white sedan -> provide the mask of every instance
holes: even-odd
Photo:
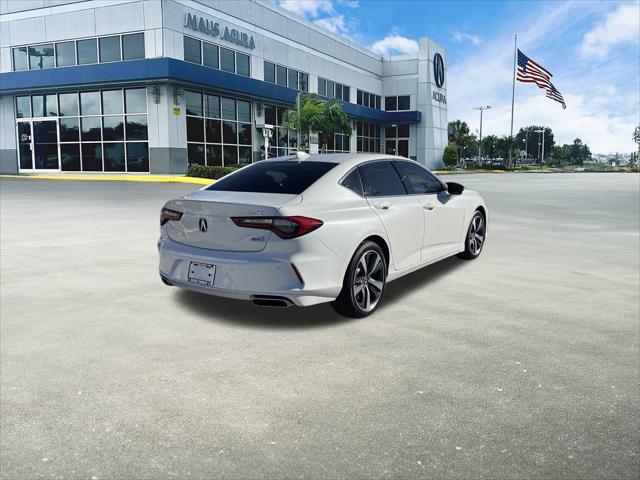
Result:
[[[372,313],[380,303],[387,283],[425,266],[456,254],[465,259],[478,258],[486,239],[488,212],[485,202],[479,194],[453,182],[445,183],[418,163],[401,157],[373,154],[309,155],[301,154],[262,161],[243,168],[198,191],[166,203],[161,213],[161,235],[158,243],[160,256],[159,268],[161,277],[166,284],[208,294],[247,300],[262,306],[306,306],[329,301],[340,314],[353,317],[363,317]]]

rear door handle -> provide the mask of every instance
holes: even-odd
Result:
[[[378,209],[387,210],[390,208],[391,204],[388,202],[379,202],[374,204],[374,207]]]
[[[425,210],[433,210],[434,208],[434,206],[430,204],[427,204],[423,205],[423,207]]]

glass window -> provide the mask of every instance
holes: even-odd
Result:
[[[125,160],[124,143],[104,143],[104,171],[125,171]]]
[[[218,120],[207,119],[205,122],[205,127],[206,143],[221,143],[222,141],[221,126],[221,122]]]
[[[276,65],[276,74],[277,72],[276,80],[277,84],[283,86],[287,86],[287,71],[285,67],[283,66],[278,65],[277,67]]]
[[[67,66],[71,66],[76,64],[75,51],[75,42],[69,40],[69,42],[56,43],[56,59],[58,67]]]
[[[350,100],[350,87],[345,85],[343,85],[343,93],[342,97],[345,102],[349,102]]]
[[[222,166],[223,163],[222,158],[222,145],[207,145],[206,150],[206,159],[207,165],[212,166]]]
[[[250,56],[236,52],[237,74],[246,76],[250,76]]]
[[[100,143],[81,143],[82,159],[82,171],[102,171],[102,148]]]
[[[410,108],[410,96],[406,95],[408,96],[398,96],[397,105],[397,109],[400,110],[409,110]]]
[[[408,153],[408,140],[398,140],[397,151],[397,155],[407,158],[408,158],[409,154]]]
[[[402,195],[407,194],[404,186],[391,162],[385,161],[367,163],[359,167],[365,196],[387,196]]]
[[[388,111],[393,111],[397,110],[397,97],[393,96],[395,97],[385,97],[385,110]]]
[[[236,120],[236,103],[235,99],[227,98],[222,97],[221,102],[222,118],[229,120]]]
[[[250,102],[238,100],[237,103],[238,117],[238,121],[247,122],[251,122],[251,106]]]
[[[251,124],[247,123],[238,123],[238,143],[245,145],[251,145]]]
[[[409,124],[399,124],[397,127],[397,137],[401,137],[408,138],[409,136]]]
[[[183,41],[184,49],[184,61],[200,64],[202,63],[201,58],[201,42],[195,39],[185,36]]]
[[[81,115],[96,115],[100,114],[100,92],[80,92],[80,97]]]
[[[102,91],[102,110],[103,114],[123,114],[123,105],[122,90],[110,90],[108,91]]]
[[[418,194],[436,193],[444,190],[444,187],[440,181],[426,170],[416,163],[405,161],[397,161],[393,162],[401,176],[403,182],[409,193]]]
[[[29,69],[27,47],[18,47],[13,49],[13,61],[14,71],[20,71]]]
[[[75,142],[79,141],[79,122],[78,118],[62,118],[59,120],[60,130],[60,142]]]
[[[61,169],[64,171],[81,171],[80,154],[80,145],[77,143],[73,143],[71,144],[60,144],[61,162]]]
[[[225,71],[231,72],[235,72],[235,68],[234,51],[221,47],[220,48],[220,68]]]
[[[362,185],[359,172],[357,168],[350,173],[344,179],[341,183],[341,185],[357,194],[362,196],[363,192]]]
[[[223,143],[233,144],[237,144],[238,142],[237,128],[237,124],[234,122],[225,121],[222,126],[223,134]]]
[[[363,105],[363,93],[361,90],[357,90],[357,104],[359,105]]]
[[[81,119],[81,141],[101,141],[101,124],[100,117],[85,117]]]
[[[212,44],[207,43],[203,43],[203,64],[208,67],[219,68],[218,47]]]
[[[148,140],[147,115],[126,115],[126,140]]]
[[[375,99],[375,108],[377,109],[381,109],[381,98],[380,96],[376,96]]]
[[[45,116],[58,116],[57,100],[57,96],[55,94],[45,95]]]
[[[97,46],[96,39],[88,39],[86,40],[80,40],[76,42],[77,50],[77,60],[79,65],[97,63]]]
[[[223,147],[223,157],[224,165],[234,165],[238,163],[237,146],[227,146],[229,145]]]
[[[193,115],[202,116],[203,112],[202,105],[202,95],[200,92],[186,91],[185,93],[186,115]]]
[[[391,126],[389,126],[385,127],[385,137],[388,138],[396,138],[397,126],[393,125]]]
[[[149,172],[149,165],[148,144],[145,142],[126,143],[127,157],[127,171],[132,172]]]
[[[332,98],[336,97],[335,96],[335,83],[332,81],[327,80],[326,85],[326,96]]]
[[[71,93],[59,94],[59,116],[74,116],[78,115],[78,93]]]
[[[342,100],[342,96],[343,90],[341,85],[340,84],[336,84],[335,87],[335,98],[338,100]]]
[[[206,110],[205,114],[207,117],[220,118],[220,102],[218,96],[210,95],[206,95]]]
[[[238,163],[241,164],[247,164],[252,162],[251,153],[251,148],[249,147],[244,147],[240,146],[238,149],[239,153],[238,154]]]
[[[129,89],[125,90],[125,102],[126,113],[146,113],[147,109],[147,105],[146,90],[144,87],[139,89]]]
[[[299,89],[305,92],[308,92],[308,74],[306,73],[300,72],[299,83]]]
[[[111,36],[109,37],[103,37],[99,38],[99,46],[100,62],[108,62],[119,61],[121,60],[120,41],[120,36]]]
[[[29,46],[28,48],[30,69],[41,69],[54,67],[54,51],[53,44],[43,44],[45,45]]]
[[[270,62],[264,61],[264,81],[271,83],[275,83],[275,64],[274,64]]]
[[[107,116],[103,117],[103,141],[109,141],[124,140],[124,118],[120,115],[115,116]]]
[[[202,118],[192,117],[188,116],[186,120],[187,120],[187,141],[204,142],[204,122]]]
[[[141,59],[145,58],[144,33],[135,33],[135,34],[122,35],[122,56],[123,60],[128,60]]]
[[[46,116],[45,111],[45,100],[43,95],[35,95],[31,97],[32,103],[32,109],[33,117],[42,117]]]
[[[204,144],[198,144],[188,143],[188,166],[195,165],[205,165],[205,161]]]
[[[321,78],[318,78],[318,94],[322,96],[327,96],[326,91],[326,80]]]
[[[298,89],[298,71],[296,70],[289,69],[288,72],[288,86],[289,88]]]
[[[31,104],[29,96],[22,96],[20,97],[16,97],[16,106],[17,118],[27,118],[31,117]]]
[[[244,192],[300,194],[321,177],[337,165],[337,163],[308,161],[301,162],[277,161],[257,162],[231,176],[224,177],[206,189],[209,190]]]

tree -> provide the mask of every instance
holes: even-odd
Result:
[[[335,134],[339,132],[348,135],[352,134],[351,122],[344,112],[340,103],[334,99],[326,101],[316,94],[299,93],[296,102],[296,108],[293,110],[288,110],[285,116],[283,124],[289,129],[294,130],[299,130],[303,135],[309,132],[317,132],[323,134],[324,137],[333,138]]]
[[[443,161],[446,167],[450,169],[457,165],[458,161],[458,152],[457,154],[458,148],[454,143],[449,143],[445,148],[443,154]]]
[[[633,134],[633,138],[634,142],[638,145],[639,152],[640,150],[640,125],[636,127]]]
[[[487,156],[491,158],[495,158],[496,144],[498,140],[498,137],[494,135],[488,135],[482,139],[482,150],[483,156]]]
[[[468,124],[461,120],[455,120],[448,123],[448,141],[456,146],[457,150],[458,158],[470,156],[477,152],[477,139],[474,135],[470,134],[470,130]]]
[[[517,150],[527,150],[527,158],[538,159],[540,155],[538,142],[541,142],[542,134],[535,131],[545,129],[544,138],[544,144],[545,159],[550,158],[553,148],[555,144],[553,131],[549,128],[540,126],[532,125],[530,126],[520,128],[519,131],[515,137],[515,143],[512,147]]]
[[[583,165],[584,161],[589,159],[591,157],[591,153],[589,147],[583,143],[581,139],[577,138],[570,146],[570,155],[572,164]]]

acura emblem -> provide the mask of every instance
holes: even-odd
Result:
[[[206,232],[208,228],[207,222],[205,218],[201,218],[199,221],[199,228],[201,232]]]

